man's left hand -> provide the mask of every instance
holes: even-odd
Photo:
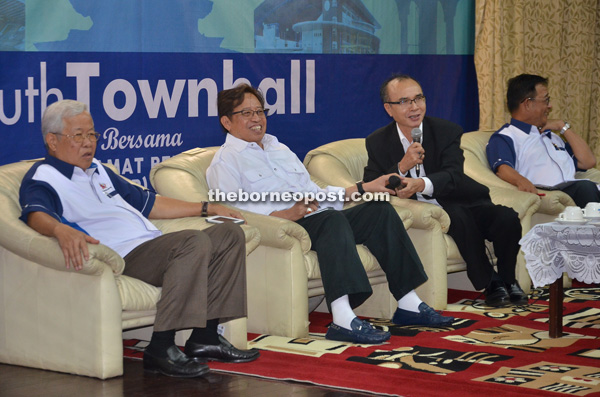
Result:
[[[420,178],[406,178],[401,178],[402,182],[402,186],[396,189],[396,193],[397,197],[402,198],[410,198],[415,194],[424,190],[425,186],[425,182]]]

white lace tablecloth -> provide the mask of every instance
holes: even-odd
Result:
[[[539,287],[551,284],[566,272],[570,278],[589,284],[600,283],[600,226],[590,224],[582,225],[566,225],[553,222],[535,225],[519,242],[525,255],[527,269],[535,287]]]

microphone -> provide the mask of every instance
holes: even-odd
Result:
[[[401,179],[395,175],[393,175],[389,178],[388,183],[385,187],[388,189],[393,190],[394,190],[401,185]]]
[[[411,132],[411,136],[413,140],[413,142],[421,143],[422,137],[422,131],[418,128],[414,128]],[[415,169],[416,169],[417,177],[420,173],[420,164],[416,164]]]

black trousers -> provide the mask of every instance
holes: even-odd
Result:
[[[563,189],[562,191],[570,196],[575,202],[577,206],[584,208],[588,202],[600,202],[600,192],[597,187],[596,183],[591,181],[583,180],[575,183]]]
[[[417,253],[395,209],[387,202],[374,202],[365,203],[342,211],[329,210],[298,220],[297,223],[304,227],[311,238],[312,248],[317,254],[327,303],[329,308],[332,301],[348,294],[351,307],[356,307],[363,303],[372,293],[368,278],[358,254],[356,244],[364,244],[378,261],[387,278],[390,290],[397,300],[426,281],[427,277]]]
[[[521,238],[522,230],[518,215],[513,209],[505,206],[490,204],[465,205],[464,204],[444,204],[444,209],[449,215],[451,223],[448,233],[454,240],[467,266],[467,274],[475,289],[482,289],[488,286],[492,278],[494,271],[493,267],[486,252],[485,239],[492,241],[497,261],[498,274],[505,283],[513,283],[515,279],[516,258],[520,247],[518,242]]]

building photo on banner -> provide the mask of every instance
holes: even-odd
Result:
[[[362,138],[389,120],[379,100],[378,86],[394,72],[408,73],[420,80],[427,97],[428,114],[454,121],[468,131],[478,129],[478,93],[473,58],[474,34],[474,0],[435,1],[320,0],[210,1],[108,0],[100,3],[83,0],[3,0],[0,4],[0,134],[3,144],[0,150],[0,165],[46,155],[40,132],[41,115],[48,105],[60,99],[74,99],[88,104],[99,136],[96,155],[100,161],[113,164],[122,175],[149,188],[149,169],[165,159],[192,148],[222,145],[224,139],[217,116],[216,93],[245,81],[263,91],[269,112],[269,130],[303,159],[307,152],[329,142],[350,138]]]

